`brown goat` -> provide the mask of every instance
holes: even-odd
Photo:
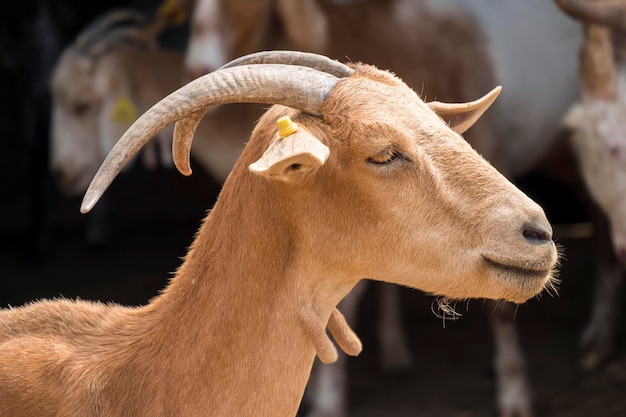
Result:
[[[252,2],[244,0],[199,0],[193,13],[191,35],[186,54],[186,68],[194,77],[216,69],[228,60],[250,52],[284,48],[321,53],[334,58],[367,62],[394,72],[423,97],[459,102],[472,100],[496,83],[489,44],[481,27],[470,14],[458,8],[436,9],[431,2],[407,0],[334,1],[330,0],[259,0]],[[493,303],[489,309],[496,347],[497,401],[503,415],[530,414],[531,397],[512,319],[516,309],[513,305]],[[399,288],[384,285],[381,289],[381,314],[378,328],[384,369],[395,371],[406,369],[413,360],[401,322]],[[497,122],[514,119],[520,108],[518,104],[510,109],[516,112],[495,121],[493,110],[463,135],[471,145],[497,168],[506,174],[510,174],[508,157],[503,151],[512,141],[516,149],[520,148],[509,128],[501,129],[499,138]],[[313,379],[312,391],[321,394],[310,396],[314,417],[317,413],[338,417],[347,415],[347,384],[332,382],[346,380],[347,366],[342,357],[334,370],[320,370],[322,377]],[[340,308],[352,325],[356,320],[357,308],[365,283],[341,302]],[[526,147],[513,160],[525,159],[529,150],[540,149],[547,140]],[[331,386],[340,392],[331,399],[323,398],[321,393],[329,391]]]
[[[235,66],[201,77],[168,96],[139,118],[120,139],[90,185],[80,210],[89,211],[125,164],[160,130],[175,121],[174,160],[181,171],[188,172],[188,150],[199,114],[212,105],[245,101],[283,104],[272,107],[260,120],[210,214],[206,218],[180,269],[163,293],[145,307],[131,308],[78,301],[44,301],[0,313],[0,416],[258,416],[295,416],[317,350],[314,332],[328,322],[337,303],[364,277],[403,285],[451,298],[481,297],[523,302],[537,294],[550,282],[557,257],[550,226],[542,210],[483,159],[459,136],[485,111],[499,93],[498,88],[478,101],[454,106],[436,102],[426,104],[396,76],[364,64],[345,66],[322,57],[304,56],[309,66],[276,64],[269,53],[265,64]],[[296,132],[283,138],[277,132],[276,121],[286,115],[296,122]]]

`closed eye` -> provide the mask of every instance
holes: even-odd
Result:
[[[405,160],[404,156],[398,151],[393,149],[387,149],[378,155],[371,157],[367,158],[367,162],[374,165],[386,165],[403,160]]]

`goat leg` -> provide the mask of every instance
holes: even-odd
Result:
[[[615,353],[622,299],[622,292],[624,285],[624,268],[619,262],[612,248],[608,221],[598,208],[594,208],[593,214],[596,231],[595,235],[596,261],[591,315],[581,337],[579,367],[583,371],[591,371],[596,370],[609,362]]]
[[[514,321],[516,306],[511,303],[501,303],[489,299],[488,303],[491,307],[492,312],[489,318],[493,332],[495,347],[495,367],[497,382],[497,400],[500,416],[505,417],[533,417],[532,395],[526,368],[524,355],[517,332],[517,327]]]

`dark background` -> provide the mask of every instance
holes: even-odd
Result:
[[[59,193],[47,170],[48,146],[49,98],[47,83],[50,69],[64,46],[93,18],[114,7],[131,5],[151,13],[159,3],[155,1],[29,1],[5,2],[0,18],[0,260],[0,306],[17,305],[43,297],[76,297],[140,305],[154,296],[176,269],[205,213],[217,197],[220,186],[199,169],[190,177],[183,177],[173,170],[146,171],[138,164],[116,180],[108,192],[117,210],[111,226],[112,244],[95,247],[84,242],[85,216],[79,214],[80,197],[68,198]],[[576,371],[577,342],[588,315],[592,289],[594,235],[572,239],[566,226],[590,221],[585,193],[575,174],[575,166],[562,147],[554,150],[555,159],[548,155],[531,175],[515,181],[545,207],[564,252],[559,297],[544,296],[519,307],[516,318],[527,357],[539,416],[626,416],[626,359],[621,351],[612,363],[593,374],[582,374]],[[351,407],[354,416],[487,416],[496,415],[492,340],[486,315],[491,314],[480,299],[456,307],[464,317],[444,323],[431,312],[432,299],[416,291],[403,290],[403,308],[417,364],[405,375],[386,375],[380,368],[375,329],[378,283],[370,287],[361,306],[361,315],[356,328],[366,347],[360,358],[350,360]],[[164,39],[166,45],[183,50],[186,28],[182,27]],[[552,167],[561,166],[561,177],[547,176],[542,167]]]

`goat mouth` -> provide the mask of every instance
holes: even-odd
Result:
[[[500,272],[504,273],[509,276],[514,276],[519,278],[530,279],[545,279],[550,273],[552,269],[541,268],[537,269],[522,267],[515,265],[502,263],[493,260],[487,257],[483,256],[484,261],[486,265],[490,268]]]

